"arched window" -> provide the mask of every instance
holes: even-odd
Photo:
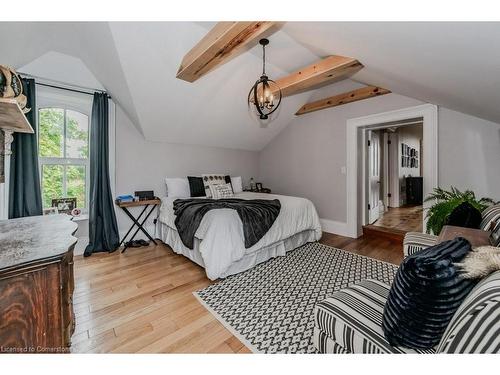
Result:
[[[88,206],[89,170],[89,115],[66,107],[40,107],[38,111],[38,139],[42,197],[44,208],[53,206],[53,200],[65,198],[76,198],[76,206],[85,210]]]

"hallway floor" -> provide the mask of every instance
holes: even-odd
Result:
[[[417,206],[404,206],[396,208],[391,208],[381,216],[378,220],[373,223],[373,225],[386,228],[391,228],[409,232],[409,231],[422,232],[423,228],[423,222],[422,218],[423,212],[423,208],[422,204]]]

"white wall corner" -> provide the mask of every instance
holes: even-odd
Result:
[[[350,232],[348,226],[346,222],[343,222],[320,218],[321,228],[322,226],[322,231],[347,237],[355,238],[354,234]]]

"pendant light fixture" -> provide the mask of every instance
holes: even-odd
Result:
[[[248,102],[249,106],[254,105],[258,115],[261,120],[265,120],[269,118],[269,115],[276,111],[281,102],[282,96],[281,90],[277,84],[266,75],[265,68],[265,46],[269,44],[269,39],[261,39],[259,42],[263,49],[263,71],[261,76],[252,87],[248,95]]]

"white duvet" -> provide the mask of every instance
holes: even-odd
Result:
[[[215,209],[206,213],[195,235],[200,241],[199,250],[204,260],[207,275],[217,276],[223,274],[232,264],[245,256],[260,249],[274,244],[303,231],[312,230],[316,232],[316,240],[320,240],[322,232],[319,218],[315,208],[311,201],[303,198],[279,195],[245,192],[235,194],[235,198],[246,199],[279,199],[281,206],[280,213],[270,229],[260,240],[257,244],[247,249],[244,245],[244,237],[242,223],[236,211],[231,209]],[[175,230],[175,216],[173,212],[173,202],[176,198],[162,198],[162,204],[160,210],[160,221]]]

